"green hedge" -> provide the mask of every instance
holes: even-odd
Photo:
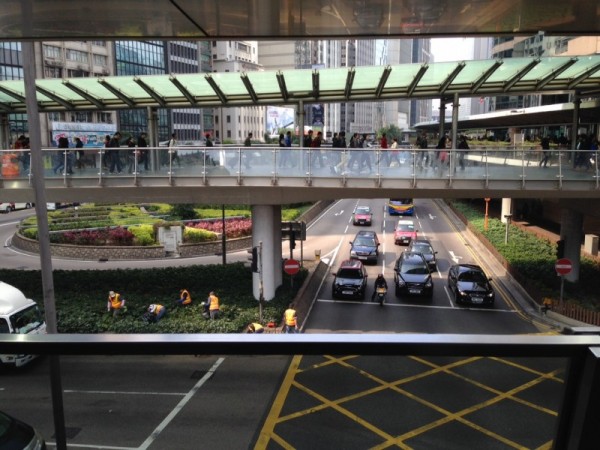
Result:
[[[252,272],[242,263],[224,265],[213,265],[144,269],[112,270],[53,271],[58,325],[60,333],[216,333],[240,333],[251,321],[258,321],[258,303],[252,296]],[[285,273],[283,285],[276,291],[276,298],[264,305],[263,312],[263,323],[273,320],[279,322],[287,306],[307,276],[307,271],[303,270],[294,278],[294,291],[291,291],[289,278]],[[22,290],[26,295],[42,304],[41,272],[0,269],[0,279]],[[205,300],[212,289],[220,298],[222,315],[221,319],[214,321],[203,319],[201,303]],[[127,311],[115,319],[106,310],[108,293],[111,289],[118,292],[126,299]],[[160,303],[167,307],[167,315],[157,324],[146,324],[141,318],[150,303]],[[174,307],[174,301],[183,287],[190,291],[194,303],[187,307]]]
[[[519,275],[522,280],[528,280],[524,286],[526,290],[539,292],[542,297],[550,297],[556,299],[560,298],[560,278],[555,272],[556,254],[556,244],[525,231],[513,224],[509,225],[509,241],[505,245],[506,231],[506,225],[496,218],[488,218],[488,230],[485,230],[484,217],[479,209],[463,201],[453,201],[452,206],[465,216],[471,226],[485,237]],[[582,256],[580,263],[580,279],[578,283],[565,282],[563,300],[578,303],[591,309],[600,310],[600,301],[597,296],[600,291],[600,265],[595,260]]]

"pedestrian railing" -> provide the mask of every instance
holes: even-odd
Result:
[[[415,188],[420,180],[442,180],[451,185],[455,181],[481,181],[485,188],[493,180],[514,181],[516,190],[541,181],[553,181],[552,185],[545,188],[560,190],[565,182],[586,182],[577,189],[592,190],[600,188],[600,176],[597,151],[553,150],[546,162],[540,149],[488,148],[466,150],[456,149],[419,149],[341,148],[261,147],[220,146],[216,147],[184,147],[170,148],[162,147],[107,149],[42,149],[45,179],[63,179],[66,186],[70,185],[69,180],[80,179],[91,185],[102,184],[103,180],[118,177],[130,180],[135,186],[147,178],[163,178],[171,184],[178,178],[195,179],[200,184],[209,184],[211,179],[231,179],[242,185],[244,179],[261,178],[273,186],[286,179],[303,179],[308,186],[317,179],[339,179],[343,185],[347,180],[373,179],[375,187],[387,180],[409,180]],[[31,180],[30,150],[1,150],[2,163],[1,180]]]

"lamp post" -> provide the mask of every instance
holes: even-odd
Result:
[[[503,243],[508,244],[509,228],[512,216],[512,214],[506,214],[508,215],[504,215],[504,217],[506,220],[505,238],[505,242]]]
[[[488,219],[489,203],[491,199],[489,198],[484,198],[485,202],[485,207],[484,226],[484,230],[488,231]]]

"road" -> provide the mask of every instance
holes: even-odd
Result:
[[[549,448],[560,400],[565,361],[521,361],[499,358],[388,358],[326,355],[319,357],[227,357],[159,356],[151,357],[105,356],[61,358],[65,407],[69,448],[128,449],[174,449],[255,448],[293,448],[363,448],[397,446],[404,448]],[[485,263],[486,257],[474,251],[432,200],[418,200],[415,219],[420,236],[428,237],[439,254],[433,299],[395,299],[392,288],[385,307],[370,302],[331,300],[332,275],[326,275],[305,326],[306,333],[413,333],[514,334],[539,332],[538,328],[520,314],[513,300],[495,279],[498,294],[494,309],[456,307],[445,286],[446,269],[455,261]],[[373,229],[379,233],[383,252],[378,264],[368,267],[370,286],[377,273],[383,272],[391,286],[393,263],[402,248],[393,245],[392,234],[396,218],[387,217],[382,200],[339,200],[309,226],[303,252],[306,258],[320,250],[322,259],[331,263],[331,273],[349,253],[349,242],[359,228],[351,225],[350,216],[355,204],[370,204],[376,214]],[[53,431],[47,360],[41,359],[23,371],[4,370],[0,377],[0,408],[35,425],[52,445]],[[0,217],[0,234],[3,240],[13,221],[22,212]],[[15,254],[12,258],[22,267],[35,264],[28,255]],[[75,262],[67,260],[53,261],[60,268]],[[89,266],[104,268],[103,263],[95,262]],[[3,262],[8,248],[1,249]]]

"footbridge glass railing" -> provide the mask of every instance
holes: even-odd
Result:
[[[534,148],[524,148],[422,149],[406,148],[390,149],[370,148],[358,149],[282,147],[254,146],[250,147],[230,146],[208,147],[181,146],[176,148],[159,147],[107,149],[69,149],[43,148],[44,179],[63,179],[66,185],[69,179],[89,180],[90,184],[117,177],[130,180],[134,184],[143,183],[144,178],[162,178],[170,180],[180,178],[195,179],[204,184],[212,178],[227,178],[239,181],[245,178],[264,178],[271,183],[289,178],[304,178],[308,183],[322,179],[356,180],[361,179],[388,180],[421,180],[468,180],[488,182],[496,180],[514,181],[525,187],[529,183],[553,181],[553,188],[560,189],[565,182],[585,182],[581,189],[598,189],[600,185],[599,155],[597,150],[553,150],[545,152]],[[31,180],[31,156],[28,150],[1,150],[2,169],[0,180]]]

